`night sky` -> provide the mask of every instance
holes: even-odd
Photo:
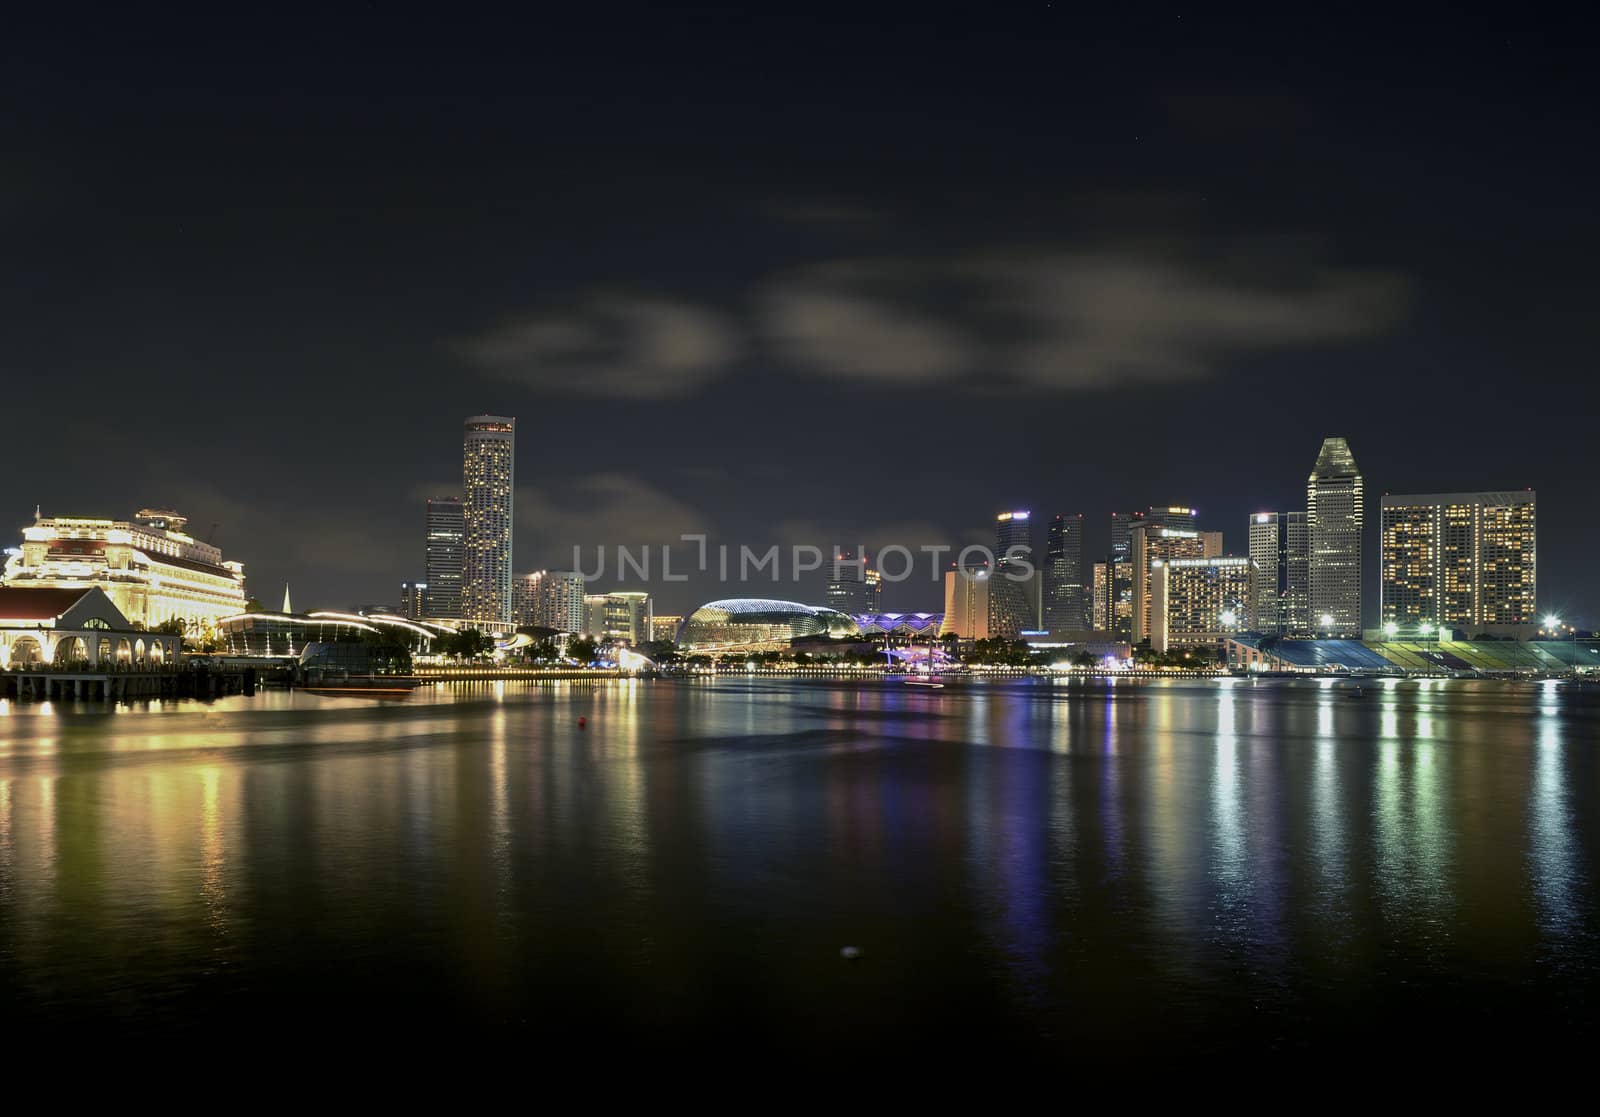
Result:
[[[1188,502],[1241,553],[1249,511],[1303,508],[1306,477],[1324,435],[1346,436],[1368,480],[1368,623],[1376,617],[1376,520],[1380,494],[1532,487],[1540,492],[1540,605],[1597,623],[1595,479],[1599,131],[1591,40],[1576,26],[1507,31],[1450,20],[1337,25],[1294,9],[1236,26],[1156,8],[1088,19],[1071,4],[827,16],[810,6],[645,15],[605,6],[584,23],[531,6],[490,18],[377,5],[306,16],[271,7],[138,18],[74,10],[71,26],[8,25],[0,45],[0,406],[6,419],[0,534],[12,546],[33,513],[123,515],[144,504],[173,505],[247,568],[250,590],[274,605],[290,580],[298,608],[396,603],[398,582],[421,575],[424,496],[459,491],[461,418],[484,411],[518,417],[517,569],[570,565],[572,545],[660,542],[702,530],[716,543],[985,542],[998,509],[1085,512],[1100,552],[1112,510]],[[655,587],[662,613],[737,590],[699,582]],[[889,608],[942,608],[931,581],[888,587]]]

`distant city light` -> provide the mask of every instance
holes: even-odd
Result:
[[[1334,622],[1333,615],[1325,613],[1320,617],[1321,625],[1325,628],[1331,628]]]
[[[1399,627],[1397,623],[1393,622],[1389,622],[1384,625],[1385,634],[1392,639],[1397,635]]]
[[[1559,627],[1561,623],[1560,617],[1554,614],[1549,614],[1544,619],[1545,626],[1551,629],[1555,629]]]

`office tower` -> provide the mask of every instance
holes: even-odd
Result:
[[[459,619],[464,616],[462,591],[465,559],[465,530],[462,501],[455,497],[428,498],[426,512],[426,533],[424,569],[427,592],[423,604],[423,616],[441,619]]]
[[[1307,482],[1307,514],[1311,549],[1310,572],[1311,622],[1315,632],[1322,636],[1360,637],[1362,626],[1362,534],[1364,522],[1363,480],[1345,438],[1326,438]]]
[[[463,585],[463,607],[466,619],[495,624],[509,624],[512,616],[512,563],[515,418],[489,415],[469,417],[464,424],[463,481],[463,505],[465,536],[465,555]]]
[[[401,583],[401,615],[410,620],[420,620],[426,617],[429,586],[427,582],[418,581]]]
[[[1203,558],[1203,541],[1198,531],[1177,529],[1146,523],[1136,524],[1131,533],[1130,579],[1131,583],[1130,640],[1136,643],[1149,639],[1152,632],[1152,573],[1155,563],[1190,558]]]
[[[1256,630],[1266,634],[1286,636],[1308,636],[1313,634],[1310,617],[1310,544],[1306,514],[1302,512],[1267,513],[1254,514],[1249,521],[1249,556],[1254,564],[1254,584],[1251,620]]]
[[[1203,556],[1207,558],[1213,558],[1222,556],[1224,552],[1224,533],[1220,531],[1203,531],[1199,533],[1202,541]]]
[[[1529,491],[1384,496],[1381,501],[1381,621],[1404,629],[1422,625],[1511,625],[1536,623],[1535,492]]]
[[[1151,648],[1162,653],[1173,647],[1193,647],[1218,642],[1222,637],[1251,628],[1249,606],[1253,580],[1253,563],[1248,557],[1219,556],[1154,561],[1152,572],[1151,613],[1152,617]]]
[[[1131,533],[1135,525],[1145,521],[1145,512],[1132,512],[1130,513],[1112,513],[1110,555],[1118,557],[1131,557]]]
[[[996,519],[995,564],[989,587],[990,619],[989,624],[990,634],[996,637],[1019,638],[1022,631],[1036,628],[1038,613],[1038,582],[1034,576],[1030,513],[1025,510],[1001,512]]]
[[[826,602],[829,607],[848,615],[878,612],[881,599],[881,575],[869,566],[869,558],[864,551],[856,555],[836,551],[826,595]]]
[[[1081,514],[1067,516],[1057,514],[1048,526],[1044,570],[1044,627],[1053,632],[1088,628],[1082,567],[1084,522]]]
[[[1186,531],[1197,531],[1197,510],[1186,506],[1151,506],[1143,517],[1144,522],[1152,525]]]
[[[1092,626],[1095,632],[1106,632],[1108,612],[1109,592],[1109,562],[1098,562],[1093,565],[1092,600]]]
[[[992,604],[990,589],[990,571],[986,568],[952,569],[945,573],[945,605],[940,635],[955,635],[965,639],[982,639],[990,637]]]

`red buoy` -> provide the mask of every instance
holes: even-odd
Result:
[[[577,721],[578,728],[584,728],[586,725],[586,719],[584,716],[580,716]]]

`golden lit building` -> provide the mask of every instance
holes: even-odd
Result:
[[[657,614],[653,616],[651,624],[653,641],[676,642],[678,630],[684,618],[680,615],[671,615]]]
[[[1137,644],[1151,637],[1153,624],[1152,587],[1153,570],[1158,562],[1204,557],[1205,540],[1198,531],[1165,527],[1146,522],[1136,524],[1131,533],[1132,583],[1131,604],[1131,642]]]
[[[1383,496],[1381,504],[1381,622],[1404,629],[1424,625],[1531,625],[1536,623],[1536,493],[1525,491]]]
[[[1252,560],[1246,557],[1220,556],[1154,561],[1152,572],[1151,614],[1152,618],[1151,648],[1160,653],[1172,648],[1214,643],[1227,636],[1248,630],[1251,626],[1250,604],[1255,570]]]
[[[179,620],[188,632],[197,634],[213,627],[219,618],[245,612],[243,564],[223,558],[220,549],[185,533],[186,518],[170,510],[142,509],[130,520],[36,516],[33,525],[23,528],[23,545],[7,562],[1,582],[8,587],[76,589],[101,588],[127,621],[152,629],[168,621]]]

